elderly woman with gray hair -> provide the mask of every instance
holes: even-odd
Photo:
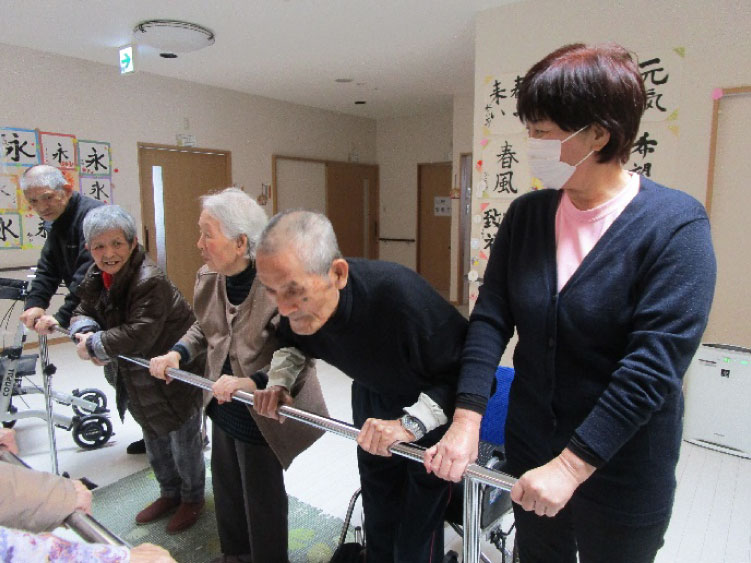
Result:
[[[71,338],[76,342],[79,356],[116,373],[117,406],[122,417],[127,402],[130,412],[142,428],[148,457],[160,487],[160,497],[136,516],[137,524],[146,524],[175,511],[165,530],[172,535],[190,527],[197,521],[204,504],[205,469],[201,433],[201,389],[181,384],[169,386],[151,377],[148,369],[116,359],[120,355],[136,355],[148,357],[163,354],[196,320],[191,308],[179,291],[138,244],[134,219],[118,205],[98,207],[87,215],[83,223],[84,238],[94,261],[78,288],[79,303],[70,326]],[[203,355],[196,354],[186,369],[203,370]]]
[[[199,224],[200,234],[197,245],[206,264],[197,273],[193,303],[198,319],[167,355],[151,359],[151,374],[159,378],[167,378],[166,368],[176,368],[205,350],[207,354],[205,376],[214,381],[213,390],[206,398],[208,415],[213,421],[211,469],[217,520],[222,556],[214,561],[235,562],[283,562],[288,560],[288,504],[283,475],[295,457],[321,436],[320,431],[294,421],[282,425],[231,399],[236,390],[251,392],[266,386],[268,369],[300,375],[293,390],[298,407],[321,414],[327,413],[312,361],[293,349],[285,349],[286,359],[279,365],[270,363],[274,352],[279,346],[276,336],[279,316],[275,305],[257,279],[254,259],[257,240],[267,221],[266,215],[253,199],[236,187],[203,197]]]

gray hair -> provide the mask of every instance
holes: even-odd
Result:
[[[68,183],[65,177],[59,169],[49,165],[37,165],[31,167],[24,172],[20,179],[21,189],[24,191],[32,187],[44,187],[56,190],[63,190]]]
[[[128,244],[132,244],[136,236],[136,227],[135,222],[131,215],[119,206],[114,205],[103,205],[95,208],[87,213],[82,224],[85,239],[88,244],[96,237],[110,230],[118,229],[122,232]]]
[[[265,254],[275,254],[290,244],[295,251],[298,258],[308,273],[324,276],[328,273],[334,260],[342,257],[331,222],[324,214],[303,210],[288,210],[275,215],[266,227],[261,235],[258,245],[258,252]]]
[[[248,246],[247,258],[254,259],[258,239],[268,220],[265,212],[253,198],[238,188],[230,187],[216,193],[202,196],[201,201],[202,209],[208,213],[218,221],[223,234],[230,239],[236,239],[243,235],[247,236]]]

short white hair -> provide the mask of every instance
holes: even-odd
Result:
[[[328,273],[334,260],[342,257],[333,227],[328,217],[320,213],[303,210],[286,210],[274,216],[264,230],[258,244],[258,252],[265,254],[275,254],[290,246],[294,249],[298,259],[308,273],[324,276]]]
[[[64,190],[68,183],[65,177],[59,169],[49,165],[35,165],[25,171],[20,179],[20,184],[23,191],[33,187],[44,187],[55,190]]]
[[[85,240],[87,244],[91,244],[92,240],[98,236],[108,231],[117,229],[121,231],[128,244],[132,244],[136,237],[136,230],[135,221],[129,213],[119,206],[114,205],[103,205],[95,208],[88,212],[85,217],[82,226]]]
[[[223,234],[230,239],[236,239],[243,235],[247,237],[248,246],[247,257],[253,260],[255,256],[256,246],[261,233],[268,222],[266,213],[253,198],[238,188],[230,187],[215,193],[202,196],[201,200],[202,210],[207,212],[218,221]]]

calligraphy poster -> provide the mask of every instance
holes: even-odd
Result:
[[[19,209],[19,203],[18,190],[19,192],[18,176],[9,174],[0,174],[0,210]]]
[[[674,184],[678,146],[679,127],[675,122],[669,121],[661,122],[642,122],[641,127],[631,151],[630,159],[625,166],[630,170],[659,183],[670,186]]]
[[[39,157],[37,134],[37,130],[6,127],[0,128],[0,142],[2,149],[0,162],[6,166],[30,167],[40,162]]]
[[[80,194],[87,196],[107,204],[114,203],[114,191],[112,182],[109,178],[92,176],[80,176]]]
[[[510,73],[496,76],[486,76],[480,89],[479,102],[481,106],[477,115],[480,119],[477,130],[482,132],[484,136],[523,132],[525,128],[516,114],[516,104],[518,96],[518,91],[523,75],[516,73]]]
[[[111,176],[110,143],[100,141],[78,140],[79,166],[79,171],[81,175]]]
[[[21,216],[19,212],[4,211],[0,213],[0,249],[18,249],[22,248],[22,235]]]
[[[111,165],[111,150],[109,141],[77,141],[76,135],[11,127],[0,127],[1,152],[0,171],[0,249],[40,249],[45,243],[47,234],[43,227],[44,223],[31,209],[20,188],[20,177],[28,167],[41,163],[49,164],[59,168],[69,183],[85,195],[106,203],[113,203],[114,199]]]
[[[76,141],[75,136],[61,133],[39,132],[42,157],[42,162],[56,167],[62,169],[75,169],[78,162]]]
[[[641,122],[667,121],[677,121],[679,116],[679,106],[680,86],[683,68],[684,48],[677,48],[662,52],[639,55],[639,65],[647,95],[647,108]]]
[[[484,146],[482,153],[483,170],[478,179],[476,193],[478,198],[514,198],[532,189],[532,180],[526,160],[526,135],[518,133],[501,136],[492,136]]]
[[[44,221],[31,211],[27,211],[21,215],[23,238],[23,248],[27,249],[36,248],[42,248],[47,238],[47,232],[44,228]]]

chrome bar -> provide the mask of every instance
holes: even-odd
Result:
[[[465,471],[464,548],[464,562],[469,563],[478,563],[480,554],[479,543],[480,518],[479,513],[479,485],[482,484],[509,491],[516,482],[516,478],[475,464],[469,464]],[[343,437],[356,440],[359,434],[359,429],[345,422],[325,417],[286,405],[282,405],[277,410],[278,414]],[[171,378],[181,381],[208,391],[212,389],[213,383],[208,379],[186,371],[174,368],[168,368],[165,373]],[[426,448],[408,443],[395,443],[388,450],[395,454],[422,463],[424,459]],[[231,395],[234,400],[253,406],[253,393],[237,391]],[[120,355],[119,358],[148,369],[150,364],[148,360],[142,358]],[[55,330],[64,334],[70,334],[67,330],[55,325]]]
[[[479,511],[480,501],[480,495],[479,482],[472,478],[465,477],[464,488],[463,534],[463,561],[468,562],[476,562],[479,560],[480,548],[480,539],[479,535],[480,523],[480,515]]]
[[[90,543],[99,543],[111,545],[131,547],[128,543],[110,531],[93,517],[83,512],[77,511],[68,516],[64,521],[64,524],[78,534],[81,538]],[[31,469],[26,463],[17,456],[8,451],[0,451],[0,460],[21,466]]]
[[[45,398],[45,407],[48,431],[48,436],[50,447],[50,461],[53,474],[59,475],[58,457],[57,453],[52,391],[52,374],[49,369],[49,361],[47,339],[47,335],[38,335],[42,370],[43,385]]]

